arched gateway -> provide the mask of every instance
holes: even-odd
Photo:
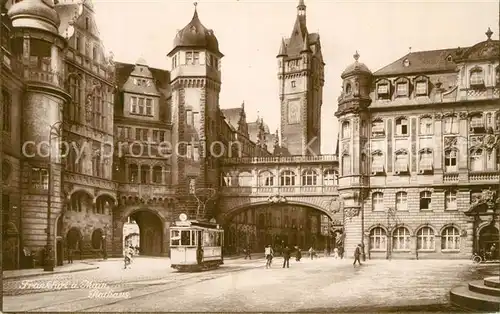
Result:
[[[154,256],[168,256],[168,234],[169,220],[162,207],[145,205],[143,206],[129,206],[121,208],[115,213],[113,225],[114,230],[113,241],[113,254],[118,256],[122,254],[125,245],[129,245],[139,249],[139,255]],[[139,241],[130,241],[131,238],[129,234],[139,233]]]
[[[312,246],[317,250],[332,249],[336,244],[335,234],[332,229],[332,222],[338,225],[342,220],[339,206],[322,197],[300,198],[277,196],[258,199],[254,198],[245,200],[240,199],[222,200],[220,208],[220,215],[218,221],[222,223],[225,230],[225,249],[227,254],[237,254],[248,248],[255,252],[260,252],[266,244],[271,244],[278,250],[285,245],[292,246],[298,246],[303,249],[307,249]]]

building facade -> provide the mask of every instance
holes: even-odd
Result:
[[[340,193],[345,202],[345,212],[350,218],[345,223],[347,253],[351,252],[358,243],[363,244],[366,256],[372,258],[467,258],[472,252],[488,251],[491,245],[498,240],[498,197],[494,195],[499,186],[500,164],[498,140],[500,131],[499,90],[500,84],[499,53],[499,41],[492,39],[492,32],[488,28],[486,40],[469,47],[417,52],[413,52],[373,73],[359,60],[359,53],[354,54],[355,62],[342,73],[343,87],[336,114],[340,123],[339,137]],[[488,202],[489,206],[478,206]]]

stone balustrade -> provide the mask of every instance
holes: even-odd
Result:
[[[120,183],[118,188],[118,192],[122,195],[149,199],[156,198],[164,198],[168,196],[175,196],[175,188],[169,185],[148,184],[128,183]]]
[[[282,195],[284,196],[291,195],[289,196],[296,195],[306,196],[311,195],[338,195],[337,186],[325,186],[319,185],[317,186],[275,186],[253,187],[223,187],[221,190],[221,194],[224,196],[263,196]]]
[[[329,163],[338,162],[338,157],[335,155],[319,155],[315,156],[275,156],[253,157],[238,157],[226,158],[221,161],[225,165],[237,165],[260,164],[280,164],[319,163],[327,162]]]
[[[112,191],[116,191],[117,187],[117,183],[113,181],[106,179],[101,178],[88,175],[77,173],[67,172],[67,170],[64,174],[64,179],[63,179],[65,183],[70,183],[80,185],[84,185],[106,190]]]

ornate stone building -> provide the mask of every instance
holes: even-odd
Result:
[[[500,86],[499,41],[492,39],[492,32],[488,29],[485,40],[472,46],[429,51],[412,52],[373,73],[359,59],[359,53],[354,54],[355,61],[342,73],[343,89],[338,101],[339,135],[340,193],[344,201],[345,215],[350,218],[345,221],[347,255],[361,242],[368,258],[462,258],[470,256],[473,251],[489,250],[491,244],[498,241],[498,196],[491,196],[487,191],[496,191],[500,181],[500,149],[498,144],[500,132],[499,90]]]

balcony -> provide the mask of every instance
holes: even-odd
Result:
[[[107,190],[115,191],[117,187],[116,182],[109,180],[89,175],[64,171],[64,182],[80,185],[92,186],[100,189]]]
[[[137,197],[145,199],[164,198],[170,196],[175,196],[175,188],[169,185],[140,184],[136,183],[120,183],[118,188],[118,192],[122,195]]]
[[[319,155],[317,156],[286,156],[288,157],[280,156],[254,157],[237,157],[227,158],[223,159],[223,164],[226,165],[256,164],[280,164],[303,163],[307,163],[338,162],[338,159],[336,155]]]
[[[499,177],[499,172],[495,171],[484,171],[480,172],[470,172],[469,175],[469,182],[487,182],[498,183],[500,178]]]
[[[317,186],[301,186],[259,187],[223,187],[221,190],[221,194],[225,196],[268,196],[275,195],[292,196],[327,195],[334,195],[338,194],[336,186],[325,186],[319,185]]]
[[[37,66],[23,66],[23,77],[27,83],[37,83],[48,84],[61,89],[65,90],[64,81],[64,76],[61,72],[57,72],[50,70],[46,70],[41,68]]]

